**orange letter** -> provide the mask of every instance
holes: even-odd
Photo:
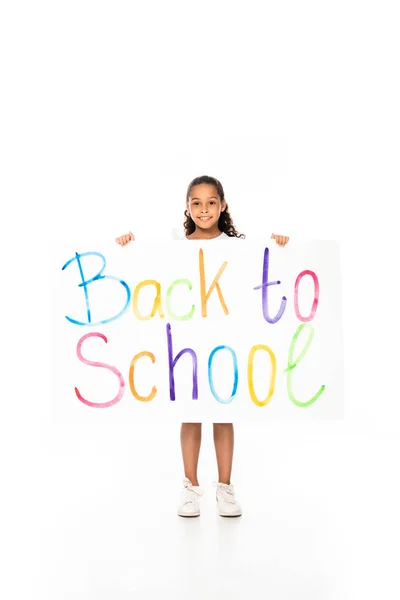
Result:
[[[149,396],[142,396],[137,393],[134,382],[134,370],[136,362],[143,356],[147,356],[151,358],[153,365],[155,361],[155,357],[151,352],[143,351],[136,355],[135,355],[130,364],[129,375],[129,382],[131,391],[134,397],[138,400],[145,402],[151,401],[155,396],[157,392],[156,386],[153,386],[152,390]]]
[[[276,377],[276,359],[275,355],[271,349],[265,345],[259,344],[252,347],[249,354],[248,365],[248,380],[250,395],[252,400],[256,405],[261,407],[267,405],[270,401],[274,392]],[[266,399],[262,401],[259,401],[255,393],[254,387],[253,374],[253,368],[254,356],[257,350],[265,350],[269,354],[271,362],[272,370],[270,385]]]
[[[225,315],[230,314],[225,303],[220,286],[219,285],[218,280],[227,265],[226,260],[222,265],[214,279],[212,284],[207,293],[205,292],[206,287],[204,267],[204,257],[203,250],[200,248],[199,257],[201,298],[202,310],[202,316],[205,317],[207,316],[207,309],[206,304],[215,286],[216,287],[219,298],[223,308]]]

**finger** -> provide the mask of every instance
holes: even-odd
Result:
[[[287,243],[289,239],[287,236],[280,235],[279,238],[279,245],[282,247],[284,247]]]
[[[133,236],[132,232],[128,232],[130,233],[125,234],[122,236],[121,237],[122,241],[122,245],[124,246],[128,244],[129,244],[130,241],[134,240],[134,236]]]
[[[286,236],[282,236],[282,247],[283,247],[287,244],[288,240],[288,237]]]

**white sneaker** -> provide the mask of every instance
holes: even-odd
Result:
[[[178,515],[184,517],[196,517],[200,516],[200,512],[199,499],[204,493],[202,489],[198,486],[193,486],[190,480],[186,476],[183,480],[184,488],[181,495],[181,503],[178,509]]]
[[[240,506],[236,501],[234,494],[234,488],[232,484],[228,485],[228,484],[213,482],[213,486],[217,488],[216,494],[216,498],[218,506],[220,516],[229,517],[237,517],[242,515],[242,511]]]

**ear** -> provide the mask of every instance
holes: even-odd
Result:
[[[225,211],[227,206],[227,204],[225,200],[223,200],[221,204],[221,212]]]

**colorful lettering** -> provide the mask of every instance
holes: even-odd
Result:
[[[173,311],[171,307],[171,297],[173,289],[178,285],[187,285],[189,288],[189,290],[192,290],[192,283],[187,279],[179,279],[174,281],[169,287],[167,291],[166,301],[168,314],[177,321],[185,321],[191,319],[193,316],[195,311],[195,307],[193,304],[189,313],[185,315],[176,315]]]
[[[287,374],[287,389],[289,398],[294,405],[301,407],[307,407],[314,403],[321,395],[325,389],[325,385],[322,385],[316,394],[307,402],[301,402],[294,398],[292,377],[294,368],[301,362],[308,350],[313,338],[314,332],[313,326],[309,323],[309,324],[304,323],[298,327],[294,335],[289,349],[288,362],[288,367],[284,370]],[[293,359],[296,344],[301,332],[306,326],[309,331],[308,339],[302,351],[297,359]]]
[[[138,319],[142,321],[146,321],[152,319],[158,310],[160,318],[164,318],[164,314],[162,308],[161,289],[161,285],[158,281],[154,280],[146,280],[139,283],[136,287],[134,291],[133,302],[133,310],[135,315]],[[144,287],[149,285],[153,285],[156,289],[156,295],[150,315],[141,315],[138,308],[138,299],[140,290]]]
[[[264,318],[268,323],[273,324],[279,321],[283,314],[285,310],[287,299],[285,296],[282,297],[281,304],[278,312],[275,317],[270,317],[268,309],[268,287],[274,285],[278,285],[282,282],[278,281],[268,282],[269,258],[269,249],[265,248],[264,254],[263,267],[262,284],[254,288],[254,290],[262,289],[262,304],[263,314]]]
[[[168,348],[169,366],[170,400],[175,401],[175,390],[174,369],[179,359],[186,353],[190,354],[192,358],[193,364],[193,379],[192,398],[193,400],[198,399],[198,393],[197,356],[195,352],[190,348],[186,348],[181,350],[174,360],[173,355],[173,349],[171,329],[171,325],[168,323],[166,327]]]
[[[300,273],[296,279],[294,293],[294,305],[295,313],[297,317],[300,321],[307,322],[311,321],[314,317],[316,312],[319,300],[319,282],[317,276],[314,271],[309,270],[305,270]],[[313,278],[314,286],[314,298],[310,314],[308,317],[303,317],[300,313],[299,309],[298,296],[300,281],[305,275],[309,275]]]
[[[218,296],[224,312],[227,316],[229,313],[220,286],[218,282],[219,278],[222,274],[226,267],[228,263],[225,261],[220,268],[217,273],[207,293],[206,290],[205,274],[204,259],[204,254],[203,249],[200,249],[199,254],[200,285],[201,297],[202,313],[202,317],[207,317],[207,302],[214,288],[218,289],[217,290]]]
[[[213,349],[213,350],[210,354],[208,362],[208,376],[210,388],[213,395],[215,399],[219,402],[223,404],[228,404],[232,401],[235,396],[237,392],[238,382],[238,363],[236,354],[232,348],[224,345],[222,345]],[[221,398],[216,392],[213,380],[212,371],[212,362],[215,355],[219,350],[228,350],[231,354],[233,359],[234,375],[234,381],[232,393],[230,397],[225,399]]]
[[[67,316],[65,318],[72,323],[83,326],[89,325],[93,326],[107,323],[117,319],[125,312],[129,305],[131,294],[129,287],[124,281],[116,277],[109,275],[103,275],[106,265],[106,260],[104,256],[97,252],[86,252],[81,254],[76,252],[74,257],[69,260],[63,265],[62,270],[66,269],[72,262],[77,261],[78,266],[81,279],[81,283],[78,284],[79,287],[83,287],[86,305],[87,317],[87,322],[82,322]],[[125,305],[122,310],[113,316],[94,323],[91,322],[91,311],[88,290],[88,286],[96,281],[104,280],[102,279],[109,279],[114,280],[121,284],[125,289],[127,294],[127,299]],[[100,270],[95,276],[86,280],[83,273],[81,259],[88,256],[97,256],[101,258],[103,264]]]
[[[119,390],[117,395],[111,400],[105,403],[101,403],[91,402],[87,400],[82,396],[77,387],[75,387],[75,393],[80,401],[88,406],[98,408],[106,408],[112,406],[120,401],[123,396],[125,389],[125,384],[123,376],[116,367],[84,358],[81,351],[83,343],[87,338],[98,337],[102,339],[107,343],[108,341],[105,335],[97,332],[91,332],[82,336],[77,345],[77,356],[80,361],[90,366],[106,368],[117,376],[119,383]]]
[[[155,395],[156,397],[157,389],[154,385],[151,392],[148,396],[142,396],[138,394],[135,387],[134,378],[134,374],[135,366],[138,360],[143,357],[149,357],[154,365],[155,361],[155,355],[147,351],[143,351],[134,356],[130,364],[129,373],[129,382],[131,391],[134,397],[138,400],[144,402],[148,402],[154,399]]]
[[[261,407],[267,405],[271,400],[274,392],[275,386],[277,368],[276,367],[276,358],[274,352],[267,345],[258,344],[251,348],[248,359],[248,382],[251,399],[255,405]],[[260,350],[266,351],[269,355],[272,369],[269,388],[267,396],[264,400],[259,401],[255,393],[254,384],[253,372],[254,370],[254,359],[255,353]]]

